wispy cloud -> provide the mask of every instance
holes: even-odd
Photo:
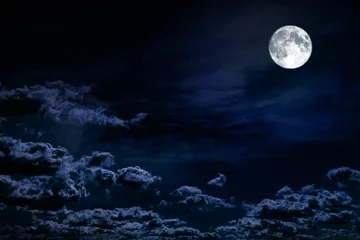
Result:
[[[133,124],[137,124],[145,118],[147,114],[145,113],[140,113],[133,118],[134,119],[125,120],[109,114],[107,109],[101,108],[103,107],[92,106],[84,102],[85,95],[90,93],[92,89],[88,86],[75,87],[60,81],[53,82],[47,82],[44,86],[38,85],[30,86],[26,86],[9,90],[4,90],[0,91],[0,101],[23,100],[32,100],[39,101],[41,104],[38,110],[46,117],[59,124],[68,123],[82,126],[90,124],[90,125],[109,126],[129,127]]]
[[[211,180],[206,184],[211,185],[212,185],[220,187],[224,187],[222,186],[226,183],[227,179],[225,175],[220,173],[218,173],[218,177],[215,178]]]

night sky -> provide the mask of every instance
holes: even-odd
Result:
[[[360,14],[355,1],[251,1],[189,1],[149,2],[121,1],[117,4],[57,4],[53,2],[0,7],[0,239],[26,239],[58,237],[65,239],[85,238],[90,239],[201,239],[205,240],[278,239],[360,239],[360,81],[360,23]],[[312,56],[304,66],[292,70],[281,68],[272,61],[268,48],[271,35],[283,25],[298,25],[310,35],[313,46]]]

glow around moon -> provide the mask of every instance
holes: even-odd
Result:
[[[312,43],[310,38],[308,34],[302,29],[296,26],[289,26],[280,27],[271,37],[269,45],[269,49],[270,55],[274,62],[280,66],[287,69],[293,69],[298,68],[305,64],[311,56],[312,50]]]

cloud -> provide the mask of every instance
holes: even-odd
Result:
[[[73,158],[66,149],[60,146],[54,147],[50,144],[46,143],[34,142],[22,142],[21,140],[17,140],[10,137],[0,137],[0,172],[6,171],[10,171],[23,173],[30,174],[50,174],[55,173],[60,166],[65,162],[74,160]]]
[[[287,186],[279,190],[275,195],[276,199],[265,199],[256,204],[250,204],[244,203],[245,216],[237,220],[230,221],[228,225],[221,226],[216,228],[216,232],[223,236],[230,239],[249,238],[282,239],[286,238],[297,239],[332,239],[341,233],[345,239],[352,239],[360,233],[356,226],[359,215],[357,206],[353,204],[353,199],[346,193],[342,191],[331,191],[320,188],[316,188],[312,185],[308,185],[296,192]]]
[[[133,187],[145,189],[151,184],[156,183],[161,181],[161,177],[157,176],[154,176],[150,173],[142,169],[138,166],[134,166],[136,167],[128,167],[117,170],[116,177],[117,184],[118,183],[125,184]]]
[[[197,194],[202,194],[202,190],[196,187],[190,186],[186,186],[186,185],[178,188],[172,192],[170,194],[174,196],[179,196],[183,197],[190,196]]]
[[[12,176],[6,175],[0,175],[0,180],[1,192],[2,190],[1,194],[7,194],[11,193],[11,192],[16,186],[16,181],[15,181],[10,177]]]
[[[139,207],[123,208],[118,208],[111,210],[99,209],[86,209],[78,211],[69,210],[65,207],[59,210],[54,211],[44,210],[29,210],[28,208],[20,207],[16,210],[31,214],[32,221],[30,225],[21,227],[5,226],[0,226],[0,232],[5,233],[13,233],[17,236],[26,235],[34,237],[44,233],[48,237],[56,237],[87,236],[88,238],[94,235],[98,238],[103,237],[121,239],[205,239],[203,240],[219,239],[216,233],[201,232],[200,230],[186,226],[186,222],[180,220],[175,218],[167,219],[152,211],[145,210]]]
[[[177,205],[184,205],[188,206],[192,209],[195,209],[201,211],[213,211],[220,208],[233,208],[236,206],[233,204],[228,202],[224,199],[205,194],[202,190],[196,187],[190,186],[181,186],[170,193],[170,195],[178,199],[177,201],[168,201],[162,200],[158,205],[158,207],[169,207]]]
[[[158,182],[162,179],[158,176],[155,176],[137,166],[119,169],[115,172],[109,169],[115,165],[115,159],[113,155],[107,152],[94,151],[90,156],[84,155],[80,159],[76,159],[64,148],[60,146],[54,148],[50,143],[32,142],[24,142],[8,137],[0,137],[0,173],[5,173],[8,175],[0,175],[0,182],[1,186],[0,193],[2,198],[18,199],[27,200],[55,199],[63,201],[72,200],[78,200],[90,196],[90,188],[92,188],[124,184],[145,189],[151,184]]]
[[[69,200],[73,199],[77,200],[84,197],[88,197],[90,194],[87,190],[85,186],[86,183],[84,181],[80,180],[66,179],[64,183],[65,186],[61,189],[59,190],[58,195],[63,198]]]
[[[359,170],[355,170],[348,167],[342,167],[338,168],[329,170],[327,174],[325,175],[331,180],[333,180],[337,182],[339,186],[343,187],[347,185],[351,185],[360,186],[360,172]]]
[[[119,239],[256,239],[260,238],[282,239],[286,238],[303,239],[329,239],[333,238],[356,239],[360,231],[360,207],[346,191],[317,188],[313,185],[307,185],[295,191],[287,185],[278,190],[272,198],[267,198],[255,203],[242,203],[245,215],[207,232],[188,226],[185,222],[175,218],[168,219],[153,211],[149,211],[140,207],[118,208],[112,210],[99,208],[78,210],[58,209],[59,206],[91,196],[98,189],[124,185],[139,189],[146,189],[151,185],[161,182],[161,178],[137,166],[131,166],[114,170],[115,158],[111,153],[95,151],[76,159],[62,146],[55,147],[48,143],[34,142],[25,142],[8,137],[0,137],[0,144],[0,185],[0,212],[13,212],[31,215],[30,224],[18,226],[3,224],[0,228],[1,235],[33,237],[43,235],[54,237],[69,237],[79,235],[98,237],[104,235]],[[236,208],[232,200],[228,201],[220,197],[212,196],[197,187],[184,185],[177,188],[169,193],[169,199],[161,201],[158,207],[179,207],[183,209],[196,210],[195,214],[210,212],[221,209]],[[358,184],[359,171],[346,167],[329,170],[326,177],[342,184]],[[217,178],[208,182],[216,185],[225,183],[220,173]],[[37,204],[45,199],[47,204],[40,210]],[[22,205],[14,210],[12,205],[16,203]]]
[[[56,198],[66,200],[77,200],[83,197],[87,197],[89,194],[86,189],[83,181],[75,181],[71,179],[65,179],[61,181],[50,176],[34,176],[17,180],[13,179],[11,176],[5,175],[0,175],[0,182],[2,186],[0,193],[7,198],[13,199],[34,200],[38,200],[46,198]]]
[[[235,206],[234,204],[228,203],[223,199],[216,197],[204,194],[194,194],[196,195],[186,197],[185,199],[178,202],[178,203],[188,205],[192,205],[199,206],[199,210],[206,210],[211,211],[217,208],[234,208]]]
[[[9,194],[9,197],[14,198],[20,198],[32,200],[37,200],[42,198],[53,197],[54,195],[53,190],[50,188],[51,184],[52,178],[48,176],[33,176],[35,177],[25,178],[19,181],[15,181],[15,183],[12,187],[13,191]]]
[[[245,215],[236,220],[229,221],[226,225],[219,226],[212,231],[206,232],[187,226],[185,222],[178,219],[167,219],[152,211],[145,210],[139,207],[117,208],[112,210],[99,208],[78,210],[69,210],[65,207],[58,210],[41,210],[25,207],[17,207],[17,211],[23,212],[31,215],[31,225],[24,226],[3,225],[0,229],[1,234],[24,235],[33,237],[42,234],[53,237],[69,237],[78,235],[99,237],[103,235],[114,238],[123,239],[255,239],[263,238],[268,239],[329,239],[333,238],[344,239],[356,239],[360,230],[360,208],[346,192],[321,188],[317,188],[313,185],[307,185],[296,191],[287,186],[280,189],[276,192],[273,198],[266,198],[257,203],[242,203]],[[114,158],[110,153],[94,151],[90,156],[83,156],[79,160],[75,160],[65,151],[66,160],[62,161],[55,174],[33,176],[17,179],[9,175],[0,175],[0,184],[1,194],[13,199],[35,200],[54,198],[62,199],[64,203],[69,200],[77,200],[91,195],[86,185],[113,185],[119,183],[146,189],[149,185],[160,181],[160,177],[153,175],[137,166],[122,168],[115,172],[102,167],[110,167],[114,165]],[[199,188],[185,185],[173,190],[169,195],[174,201],[163,201],[158,205],[164,207],[181,206],[202,211],[212,211],[225,208],[235,208],[234,204],[228,202],[221,198],[208,195]],[[337,176],[338,180],[349,181],[349,176],[356,176],[357,171],[345,167],[329,171],[331,177]],[[0,206],[1,211],[10,211],[8,206],[2,202]],[[49,145],[47,149],[56,149]],[[347,177],[343,177],[344,170]]]
[[[44,86],[38,85],[21,87],[10,90],[4,90],[0,91],[0,101],[26,101],[30,100],[37,101],[40,103],[38,110],[46,117],[57,123],[64,124],[64,123],[80,125],[81,126],[90,124],[92,125],[129,127],[133,124],[137,124],[144,119],[148,115],[145,113],[139,113],[132,119],[128,120],[124,120],[117,117],[109,115],[106,109],[86,104],[85,99],[85,95],[91,92],[91,87],[87,86],[75,87],[67,84],[59,80],[54,82],[47,82]]]
[[[90,175],[94,177],[97,182],[101,185],[107,185],[112,186],[110,185],[116,184],[116,173],[115,173],[112,171],[106,169],[100,168],[91,168],[87,171],[90,171],[91,173]]]
[[[107,152],[104,152],[94,151],[91,156],[84,156],[80,159],[80,163],[82,161],[88,166],[98,166],[106,168],[109,168],[115,165],[114,157],[111,153]]]
[[[209,182],[206,184],[220,187],[224,187],[222,186],[226,183],[227,179],[225,175],[220,173],[218,173],[218,177],[215,178],[209,181]]]
[[[7,205],[2,202],[0,202],[0,211],[2,211],[6,209],[7,207]]]
[[[130,120],[130,124],[138,124],[146,118],[148,114],[146,113],[140,113],[138,114],[134,117],[134,118]]]

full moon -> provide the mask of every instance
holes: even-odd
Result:
[[[270,55],[274,62],[280,66],[287,69],[293,69],[298,68],[305,64],[311,56],[312,50],[312,43],[310,38],[306,31],[296,26],[287,25],[289,26],[284,26],[275,31],[270,40],[269,45],[269,49]]]

